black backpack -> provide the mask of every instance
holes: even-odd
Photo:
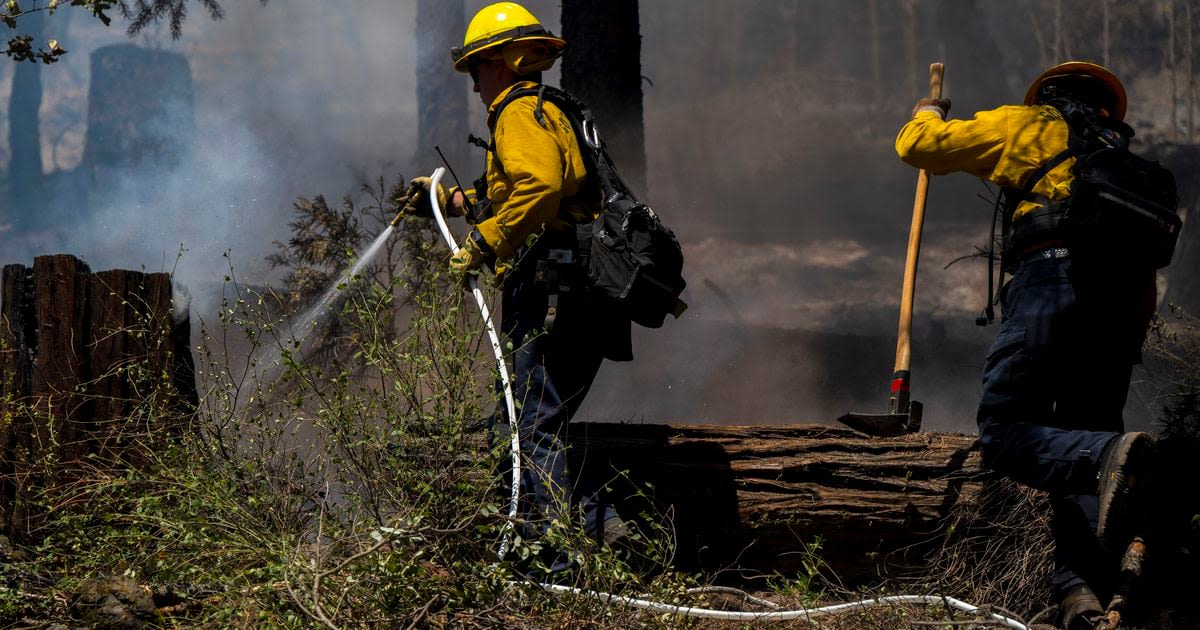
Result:
[[[1127,145],[1134,132],[1128,125],[1101,120],[1089,109],[1069,99],[1054,99],[1047,103],[1060,112],[1069,129],[1068,147],[1029,175],[1022,188],[1006,187],[997,198],[995,212],[998,216],[1003,203],[1003,249],[1001,257],[1001,274],[1014,272],[1023,252],[1040,243],[1062,241],[1073,257],[1093,266],[1120,265],[1132,268],[1162,268],[1171,262],[1182,223],[1179,213],[1175,179],[1170,171],[1129,151]],[[1031,192],[1046,174],[1070,157],[1075,157],[1070,195],[1064,200],[1051,200]],[[994,318],[993,273],[988,269],[988,304],[976,323],[984,326]],[[1026,199],[1042,205],[1014,225],[1012,220],[1017,206]],[[993,217],[993,234],[997,225]],[[995,259],[989,250],[989,260]]]
[[[1170,171],[1129,151],[1126,144],[1133,131],[1122,123],[1110,123],[1100,120],[1087,108],[1068,100],[1053,100],[1048,103],[1061,112],[1070,129],[1068,147],[1030,175],[1021,189],[1005,189],[1007,220],[1021,200],[1034,200],[1044,206],[1006,231],[1006,252],[1011,257],[1037,241],[1063,240],[1074,257],[1134,267],[1163,268],[1171,262],[1181,226],[1175,179]],[[1032,194],[1033,187],[1052,169],[1070,157],[1076,157],[1070,197],[1054,201]]]
[[[513,90],[497,107],[494,115],[498,118],[503,109],[516,98],[536,96],[538,101],[534,114],[540,124],[545,122],[541,104],[547,99],[559,107],[570,120],[588,171],[594,178],[602,198],[600,215],[594,222],[576,225],[579,265],[586,274],[592,298],[610,302],[618,311],[640,325],[652,328],[661,327],[668,313],[678,318],[688,306],[678,297],[687,284],[682,276],[683,258],[681,246],[673,233],[650,207],[638,201],[621,178],[598,133],[590,109],[572,95],[548,85]]]

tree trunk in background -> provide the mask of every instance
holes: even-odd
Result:
[[[1187,107],[1186,115],[1187,137],[1187,142],[1194,142],[1195,81],[1194,74],[1194,29],[1192,5],[1193,0],[1185,0],[1184,7],[1186,30],[1185,56],[1187,83],[1187,95],[1186,99]]]
[[[127,206],[135,202],[149,208],[157,205],[167,179],[190,160],[195,140],[195,103],[193,79],[188,58],[182,54],[127,44],[116,44],[97,49],[91,54],[86,135],[82,170],[87,176],[89,209],[102,209],[116,203]],[[58,221],[68,221],[72,218],[61,212],[80,212],[75,207],[59,210]],[[98,239],[109,238],[102,227],[92,236]]]
[[[1055,0],[1054,11],[1054,32],[1053,63],[1060,63],[1064,60],[1063,49],[1064,38],[1062,22],[1062,0]]]
[[[1110,51],[1110,24],[1111,0],[1102,0],[1102,39],[1103,61],[1104,66],[1111,68]]]
[[[466,25],[463,0],[417,0],[417,71],[418,137],[414,165],[424,176],[442,163],[434,148],[439,146],[456,172],[467,185],[478,175],[470,171],[468,133],[467,88],[470,82],[464,75],[453,71],[450,55],[450,47],[461,46]]]
[[[941,61],[947,62],[947,82],[945,86],[947,97],[955,99],[955,86],[970,86],[968,99],[976,103],[987,104],[1010,103],[1013,97],[1004,81],[998,77],[982,82],[963,80],[964,76],[977,73],[978,69],[995,66],[995,59],[1002,59],[1011,54],[980,21],[979,16],[983,13],[982,0],[943,0],[936,4],[935,23],[931,25],[931,31],[945,43]],[[914,70],[920,78],[921,90],[913,97],[925,95],[928,90],[926,61],[922,61]],[[1034,42],[1042,42],[1041,36],[1034,31]],[[1039,15],[1038,20],[1046,21],[1046,15]],[[1052,34],[1057,42],[1057,35]]]
[[[638,6],[637,0],[608,0],[601,2],[586,0],[562,0],[562,35],[568,43],[562,62],[562,87],[588,104],[595,114],[598,127],[623,178],[638,196],[644,196],[647,190],[643,111],[643,97],[640,59],[641,45]]]
[[[1167,47],[1167,62],[1170,75],[1171,97],[1171,130],[1169,137],[1174,141],[1179,141],[1178,87],[1175,34],[1176,30],[1176,20],[1174,0],[1167,0],[1167,26],[1168,30]]]
[[[882,38],[878,0],[868,0],[868,23],[870,42],[872,91],[873,105],[877,109],[884,106],[883,99],[882,47]]]
[[[922,94],[921,83],[915,70],[919,65],[917,50],[918,50],[918,33],[916,0],[903,0],[902,7],[904,18],[904,36],[905,68],[911,70],[905,73],[906,77],[907,97],[914,99]]]
[[[9,104],[9,145],[11,154],[8,177],[8,204],[15,229],[34,227],[30,225],[40,214],[40,194],[42,182],[42,166],[39,115],[43,93],[41,74],[41,63],[20,62],[15,65]],[[35,47],[44,45],[44,12],[39,11],[22,16],[19,25],[20,31],[33,37]],[[5,58],[2,63],[14,63]]]

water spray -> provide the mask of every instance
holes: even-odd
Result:
[[[505,556],[510,545],[519,502],[521,468],[520,463],[520,444],[513,392],[499,337],[492,320],[491,315],[478,284],[478,278],[472,275],[468,280],[469,286],[479,309],[495,356],[504,392],[511,440],[512,464],[512,477],[510,510],[497,556],[501,559]],[[459,247],[451,234],[438,202],[437,195],[430,193],[430,201],[432,212],[441,233],[452,253],[458,253]],[[438,167],[431,176],[430,191],[436,191],[447,168]]]
[[[283,363],[282,356],[286,345],[292,345],[296,353],[302,354],[304,345],[309,336],[334,314],[334,308],[345,296],[344,289],[352,284],[355,279],[380,252],[402,218],[402,214],[398,214],[389,224],[358,257],[356,262],[323,292],[319,299],[310,307],[297,317],[289,317],[282,326],[291,332],[290,341],[276,346],[264,346],[252,361],[256,365],[263,366],[263,372],[259,375],[260,383],[270,383],[276,379]]]

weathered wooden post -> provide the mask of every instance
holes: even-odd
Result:
[[[85,263],[70,255],[37,256],[32,267],[17,264],[4,266],[0,284],[0,531],[21,540],[35,539],[43,517],[42,492],[86,475],[88,470],[116,461],[138,462],[148,448],[174,432],[177,419],[197,404],[187,313],[173,313],[170,274],[116,270],[92,273]]]

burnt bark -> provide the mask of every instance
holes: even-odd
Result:
[[[823,425],[757,426],[643,425],[583,423],[570,427],[574,465],[612,481],[614,501],[622,515],[669,514],[679,544],[674,561],[682,568],[720,569],[734,566],[756,572],[799,571],[806,560],[805,545],[821,539],[820,556],[843,580],[856,581],[918,570],[942,533],[951,510],[977,500],[987,475],[983,470],[973,435],[921,433],[891,438],[871,438],[847,428]]]
[[[562,31],[567,44],[561,66],[563,88],[588,104],[595,114],[597,125],[623,178],[638,196],[647,192],[641,65],[641,40],[637,0],[609,0],[605,2],[582,0],[564,0],[562,4]]]
[[[37,257],[32,267],[9,265],[3,268],[0,314],[0,417],[7,419],[0,428],[0,527],[7,536],[26,541],[34,540],[54,488],[71,482],[98,466],[118,460],[137,464],[148,449],[175,434],[177,419],[197,405],[193,363],[187,344],[187,315],[173,313],[170,275],[118,270],[92,273],[84,262],[67,255]]]
[[[463,0],[417,0],[417,47],[418,154],[415,161],[419,168],[432,170],[426,164],[440,164],[440,159],[435,150],[435,146],[440,147],[451,165],[461,177],[471,167],[469,162],[467,92],[468,80],[461,74],[451,70],[450,48],[461,45],[466,26]]]

